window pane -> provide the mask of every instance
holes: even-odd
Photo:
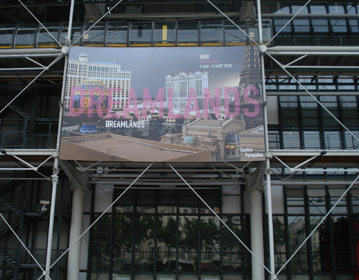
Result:
[[[107,45],[114,45],[112,44],[119,45],[117,44],[123,45],[127,45],[127,38],[128,28],[127,24],[126,26],[119,25],[119,26],[114,25],[110,25],[108,26],[107,37]]]
[[[158,240],[157,247],[157,255],[156,259],[157,265],[157,271],[164,272],[168,272],[176,270],[176,241],[177,225],[176,216],[159,216],[157,224],[157,236]],[[151,248],[151,251],[154,252],[154,243]],[[181,237],[182,232],[179,230],[179,236]],[[150,256],[154,256],[153,252]]]
[[[131,272],[132,256],[132,240],[133,224],[133,220],[132,215],[115,215],[114,236],[114,246],[116,249],[114,252],[113,267],[114,271],[123,272]]]
[[[343,5],[339,4],[335,4],[333,5],[329,5],[328,8],[329,10],[329,14],[345,14],[344,7]]]
[[[152,23],[141,23],[137,24],[133,24],[131,27],[130,38],[130,44],[151,44],[152,40]]]
[[[305,149],[320,149],[320,143],[319,132],[317,131],[304,131],[304,141]]]
[[[283,134],[283,142],[284,148],[293,149],[298,149],[300,148],[299,133],[300,132],[290,131],[292,132],[286,131],[284,131]]]
[[[201,42],[204,43],[210,43],[223,44],[223,25],[221,24],[215,23],[211,24],[209,23],[207,24],[202,24],[201,27]]]
[[[175,42],[175,24],[169,23],[167,24],[155,24],[154,37],[154,44],[174,44]]]
[[[331,271],[330,244],[329,234],[328,229],[327,222],[324,221],[319,227],[313,234],[310,240],[312,248],[313,268],[314,272],[322,272]],[[321,220],[323,216],[311,216],[310,221],[311,231],[315,228]]]
[[[340,132],[338,131],[326,131],[328,132],[324,132],[325,142],[325,148],[328,149],[340,149],[341,147]]]
[[[295,14],[299,11],[301,10],[302,11],[298,14],[308,14],[308,6],[303,7],[305,6],[303,5],[292,5],[292,13]]]
[[[342,19],[331,19],[330,21],[333,32],[347,32],[347,27],[346,20]]]

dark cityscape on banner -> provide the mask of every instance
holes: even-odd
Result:
[[[165,162],[261,161],[265,160],[261,77],[259,52],[258,47],[248,45],[228,47],[134,48],[113,48],[71,47],[68,67],[60,155],[60,159],[67,160],[96,161]]]

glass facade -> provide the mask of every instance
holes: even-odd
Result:
[[[177,189],[159,189],[150,191],[143,189],[128,192],[116,202],[112,212],[104,215],[94,227],[91,234],[90,259],[88,270],[92,280],[97,274],[107,279],[118,279],[115,277],[122,277],[138,279],[160,279],[164,278],[177,279],[203,279],[207,278],[220,279],[224,276],[245,278],[250,272],[250,255],[233,235],[194,194],[191,190]],[[249,216],[239,212],[223,213],[221,206],[221,197],[219,188],[203,190],[199,189],[195,190],[223,220],[226,225],[248,246],[250,242],[249,229]],[[236,195],[237,191],[232,194],[236,197],[236,204],[240,204],[242,195]],[[121,194],[121,190],[115,190],[114,194],[115,198]],[[93,219],[97,218],[99,214],[94,212]]]

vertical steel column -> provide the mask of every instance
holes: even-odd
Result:
[[[64,96],[66,84],[66,80],[68,59],[69,44],[71,36],[74,7],[75,0],[71,0],[71,4],[69,17],[68,36],[66,44],[62,49],[62,51],[65,56],[65,61],[63,77],[63,83],[62,87],[60,103],[58,131],[57,138],[56,149],[54,158],[53,171],[53,175],[51,176],[52,184],[52,190],[51,205],[49,222],[48,237],[46,259],[46,268],[44,273],[45,277],[45,280],[49,280],[51,261],[51,256],[52,242],[54,223],[54,218],[56,198],[57,187],[58,183],[59,163],[59,152],[60,146],[62,125],[63,113]]]
[[[259,37],[260,60],[261,66],[262,89],[263,97],[264,128],[265,151],[266,159],[266,168],[265,172],[266,176],[266,186],[265,190],[267,207],[268,217],[269,248],[270,257],[270,261],[271,279],[277,279],[275,272],[274,238],[273,235],[272,201],[271,186],[270,166],[269,153],[268,128],[268,116],[267,99],[265,85],[264,53],[266,52],[266,47],[263,43],[262,21],[261,12],[261,0],[257,0],[258,27]]]

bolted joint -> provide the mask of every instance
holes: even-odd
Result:
[[[265,175],[271,175],[271,170],[272,169],[269,168],[265,169]]]
[[[58,178],[59,178],[57,174],[53,174],[52,176],[51,174],[51,181],[54,183],[58,183]]]
[[[260,45],[259,47],[259,51],[262,53],[266,53],[267,49],[267,46],[265,45]]]
[[[64,54],[68,54],[69,52],[69,46],[65,45],[67,46],[62,47],[61,52]]]
[[[71,45],[71,40],[70,39],[66,37],[65,40],[65,45],[68,47],[72,46]]]

